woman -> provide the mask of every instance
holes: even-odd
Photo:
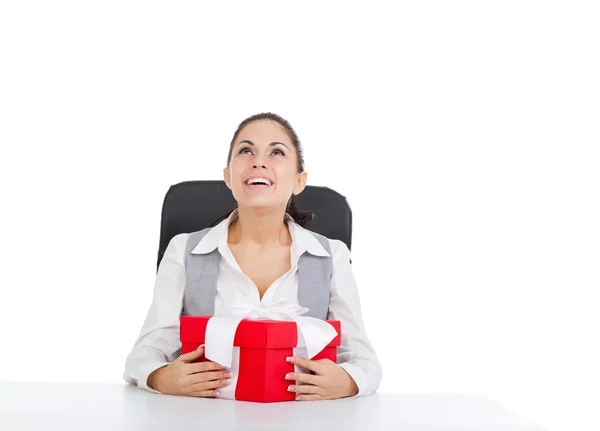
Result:
[[[290,385],[289,390],[297,393],[296,400],[323,400],[370,394],[377,389],[381,376],[381,367],[363,327],[358,292],[350,264],[350,252],[343,242],[320,237],[326,242],[324,247],[314,234],[304,228],[309,224],[313,214],[298,211],[293,198],[305,188],[307,178],[300,142],[294,130],[286,120],[272,113],[263,113],[248,118],[240,124],[231,141],[224,178],[238,204],[238,208],[201,238],[194,251],[213,252],[218,249],[220,260],[214,309],[217,314],[234,301],[242,301],[252,306],[268,306],[276,301],[290,300],[298,305],[298,260],[304,252],[332,258],[333,265],[327,319],[341,320],[342,336],[336,364],[328,360],[309,360],[295,356],[290,361],[313,372],[288,374],[285,379],[301,381],[303,385]],[[218,389],[229,384],[230,372],[214,362],[194,362],[204,354],[204,348],[177,357],[179,342],[179,320],[182,313],[186,278],[185,255],[189,234],[179,234],[170,241],[158,270],[152,304],[140,334],[126,362],[124,380],[149,391],[178,395],[205,397],[219,397]]]

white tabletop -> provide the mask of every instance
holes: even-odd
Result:
[[[217,399],[205,399],[154,394],[126,384],[0,383],[0,431],[23,430],[168,430],[172,431],[213,430],[301,430],[305,431],[338,430],[475,431],[545,431],[541,427],[506,409],[496,402],[479,395],[461,394],[376,394],[366,397],[330,401],[274,403],[264,404]]]

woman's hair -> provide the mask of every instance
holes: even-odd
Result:
[[[297,172],[300,173],[304,172],[304,159],[301,144],[297,134],[289,122],[280,116],[270,112],[266,112],[253,115],[247,118],[240,123],[235,132],[231,141],[227,161],[227,167],[231,160],[233,147],[238,136],[242,129],[247,125],[253,122],[263,120],[269,120],[277,123],[284,128],[290,139],[297,153]],[[298,208],[296,202],[295,195],[292,194],[288,202],[286,213],[290,215],[297,224],[305,228],[311,225],[314,219],[314,213],[307,211],[303,211]],[[219,223],[215,222],[213,225]]]

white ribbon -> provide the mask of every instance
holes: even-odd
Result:
[[[311,359],[324,349],[337,335],[336,330],[329,323],[317,318],[302,316],[308,309],[288,301],[277,301],[270,306],[252,307],[240,302],[234,304],[222,313],[209,319],[206,329],[205,338],[205,358],[229,368],[232,364],[234,348],[233,344],[237,328],[242,319],[296,321],[298,336],[298,344],[294,347],[305,348],[308,358]]]

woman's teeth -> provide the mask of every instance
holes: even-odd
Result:
[[[268,186],[272,185],[271,181],[265,178],[254,178],[249,180],[248,181],[247,179],[246,184],[250,185],[259,184],[268,185]]]

